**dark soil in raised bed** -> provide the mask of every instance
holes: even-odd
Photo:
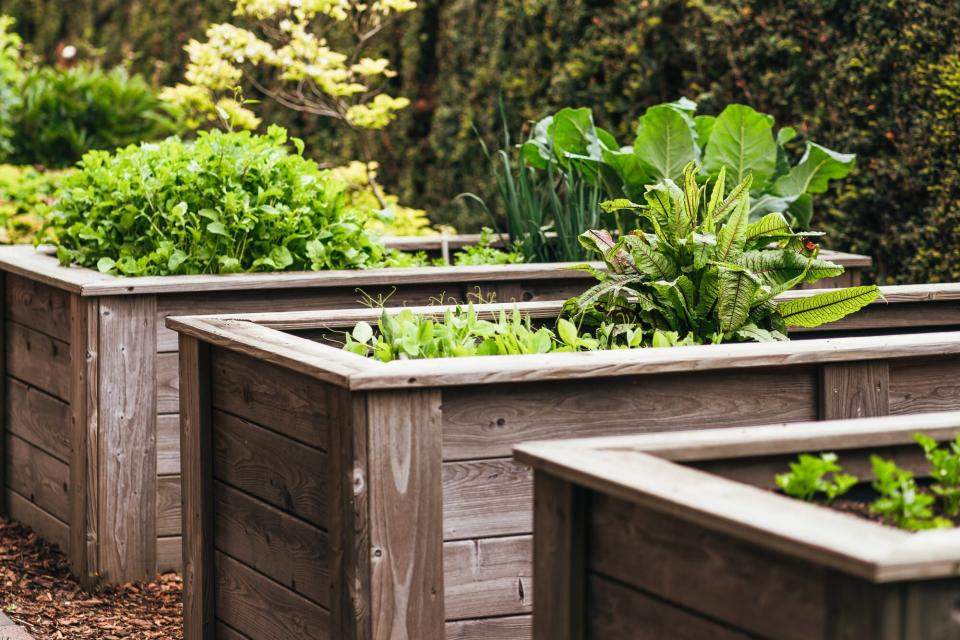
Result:
[[[34,532],[18,523],[0,518],[0,596],[4,613],[38,640],[85,639],[109,640],[122,639],[151,640],[181,640],[182,634],[181,579],[175,574],[164,574],[155,582],[144,584],[128,584],[90,594],[84,592],[70,574],[68,558],[57,547],[40,540]]]

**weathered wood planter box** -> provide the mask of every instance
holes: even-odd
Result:
[[[890,457],[919,476],[929,474],[929,466],[912,436],[919,430],[941,441],[952,441],[960,430],[960,412],[827,422],[816,425],[782,425],[628,437],[525,444],[516,449],[517,459],[535,467],[535,640],[585,640],[776,638],[786,640],[908,640],[960,638],[960,619],[955,611],[960,597],[960,529],[911,533],[775,494],[774,473],[783,472],[799,452],[836,452],[845,470],[871,481],[870,453]]]
[[[373,270],[367,271],[209,276],[117,278],[85,269],[59,267],[55,259],[24,246],[0,248],[0,296],[4,357],[0,357],[0,374],[6,453],[5,510],[69,552],[75,573],[111,583],[154,576],[156,571],[181,567],[177,337],[162,322],[169,315],[299,309],[329,309],[359,306],[362,291],[374,297],[392,294],[389,304],[413,303],[428,304],[432,298],[463,300],[479,290],[500,300],[551,300],[576,295],[592,282],[588,275],[547,265]]]
[[[323,344],[324,336],[377,316],[377,311],[274,314],[243,318],[168,318],[167,325],[181,332],[181,399],[185,540],[185,625],[189,640],[211,637],[216,628],[237,638],[530,638],[532,512],[530,471],[510,458],[512,445],[528,440],[621,434],[960,409],[960,333],[952,332],[755,344],[535,356],[485,357],[379,363]],[[535,315],[556,315],[557,304],[524,305]]]
[[[455,234],[453,235],[427,236],[397,236],[385,238],[386,244],[392,248],[413,252],[421,251],[432,257],[444,259],[448,263],[452,262],[454,253],[466,247],[478,244],[481,238],[479,234]],[[846,271],[840,276],[820,281],[804,288],[831,288],[861,285],[863,273],[872,266],[872,260],[869,256],[835,251],[824,250],[819,253],[821,258],[831,261],[844,267]],[[502,248],[506,244],[497,238],[493,244]]]

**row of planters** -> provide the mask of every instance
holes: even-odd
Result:
[[[671,637],[680,639],[765,637],[789,639],[890,638],[953,638],[960,632],[954,609],[960,592],[960,533],[956,529],[960,483],[960,411],[831,422],[816,426],[797,424],[526,444],[517,449],[517,459],[535,468],[534,569],[536,573],[534,631],[535,639]]]
[[[199,638],[219,623],[259,638],[268,629],[282,629],[285,637],[387,637],[401,632],[418,637],[529,637],[529,614],[539,600],[531,597],[532,486],[529,469],[510,460],[511,445],[533,439],[638,433],[960,409],[960,396],[953,381],[959,366],[960,334],[954,332],[819,339],[758,345],[740,345],[384,362],[343,352],[323,339],[378,317],[373,311],[281,314],[230,319],[180,319],[167,321],[185,335],[181,348],[185,533],[186,620],[188,632]],[[554,320],[560,305],[535,305],[520,310]],[[878,312],[897,305],[875,303]],[[922,309],[912,326],[921,329]],[[444,310],[433,310],[440,325]]]
[[[750,222],[749,178],[730,189],[701,187],[690,164],[680,184],[664,181],[646,191],[646,207],[619,200],[605,206],[640,212],[653,232],[620,236],[591,230],[581,240],[601,256],[605,268],[591,271],[597,283],[566,302],[386,310],[270,313],[228,317],[167,318],[167,326],[179,332],[186,636],[389,638],[529,638],[531,612],[541,611],[531,583],[533,518],[531,470],[511,459],[512,446],[526,440],[666,432],[756,424],[960,410],[960,395],[952,381],[960,366],[954,285],[888,288],[884,302],[872,286],[785,294],[789,288],[835,273],[777,211]],[[563,614],[547,600],[546,620]],[[791,326],[806,340],[788,341]]]
[[[887,335],[960,326],[959,291],[952,285],[788,292],[844,270],[818,255],[809,233],[796,234],[776,211],[750,221],[749,182],[706,189],[688,165],[680,184],[664,182],[648,191],[646,206],[615,202],[607,206],[639,213],[655,231],[649,234],[584,233],[583,245],[601,259],[585,271],[558,270],[557,264],[179,275],[170,271],[232,258],[248,269],[256,259],[286,262],[285,245],[293,261],[348,259],[346,247],[371,257],[389,253],[374,242],[364,245],[362,225],[346,225],[317,241],[277,243],[271,229],[279,225],[306,225],[324,175],[300,164],[299,155],[257,152],[255,161],[232,162],[241,141],[264,141],[242,134],[211,134],[190,149],[202,158],[215,158],[223,179],[193,172],[169,142],[127,153],[90,156],[55,214],[59,261],[96,265],[97,269],[62,266],[54,255],[21,246],[3,250],[7,510],[68,549],[74,569],[90,585],[152,576],[157,569],[179,566],[181,548],[187,581],[187,624],[193,638],[208,634],[219,624],[221,636],[382,637],[405,631],[411,637],[529,636],[531,554],[530,472],[509,460],[511,445],[529,439],[960,408],[946,381],[952,379],[958,337],[951,333]],[[437,298],[465,300],[478,285],[481,300],[565,300],[500,307],[506,315],[478,318],[469,308],[412,310],[380,321],[380,310],[326,312],[317,309],[350,309],[361,298],[426,304]],[[309,309],[295,314],[242,320],[185,320],[170,325],[187,333],[178,341],[164,321],[172,315]],[[142,195],[133,170],[150,168],[149,178],[166,173],[178,181],[155,180],[170,209]],[[191,193],[225,193],[233,209],[205,210]],[[684,350],[628,348],[758,340],[762,345],[699,346]],[[791,326],[797,337],[816,337],[818,330],[857,338],[786,342]],[[224,188],[254,178],[275,190]],[[109,272],[156,268],[165,275],[118,276]],[[257,219],[243,207],[243,195],[260,197]],[[319,234],[342,221],[319,218]]]

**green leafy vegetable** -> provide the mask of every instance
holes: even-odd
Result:
[[[832,453],[824,453],[819,456],[800,454],[797,461],[790,463],[790,473],[775,475],[776,484],[788,495],[811,502],[818,494],[823,494],[829,503],[844,494],[857,484],[858,480],[855,476],[843,473],[836,454]]]
[[[817,247],[792,230],[784,216],[775,212],[749,224],[751,176],[744,179],[725,196],[726,167],[721,169],[711,191],[697,181],[697,168],[689,162],[679,184],[669,178],[648,188],[642,205],[622,198],[602,204],[605,209],[627,209],[637,213],[653,233],[637,232],[616,239],[606,231],[587,231],[580,240],[607,264],[607,272],[593,272],[600,283],[566,304],[565,310],[588,330],[611,320],[640,327],[651,337],[658,331],[675,333],[697,344],[737,341],[785,340],[787,326],[815,326],[842,318],[877,298],[879,291],[875,285],[836,290],[784,302],[775,301],[776,296],[802,283],[842,274],[842,267],[816,257]]]
[[[19,243],[29,243],[34,241],[49,213],[59,186],[68,171],[44,170],[30,166],[0,165],[0,244]]]
[[[883,459],[875,455],[870,457],[875,479],[872,486],[880,495],[871,505],[871,510],[895,526],[910,530],[953,527],[953,523],[945,518],[934,516],[931,508],[935,500],[934,496],[921,492],[911,472],[898,467],[895,462]]]
[[[274,125],[266,134],[203,132],[194,143],[171,138],[160,143],[131,146],[117,152],[94,151],[85,155],[78,172],[67,178],[49,224],[60,261],[128,276],[360,268],[380,265],[388,255],[373,233],[364,229],[366,220],[355,210],[344,210],[342,193],[344,185],[314,163],[287,149],[286,131]]]
[[[960,435],[945,449],[940,447],[936,440],[917,432],[915,439],[924,450],[927,460],[931,463],[933,470],[932,477],[937,483],[931,486],[931,490],[942,499],[944,514],[953,517],[960,516]]]
[[[454,257],[454,265],[459,266],[498,265],[524,263],[524,258],[519,248],[509,251],[501,250],[494,246],[495,237],[492,229],[486,227],[482,229],[479,241],[476,245],[468,246],[457,252]]]

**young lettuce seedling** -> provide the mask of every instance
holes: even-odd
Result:
[[[938,483],[931,486],[931,490],[942,499],[944,513],[948,516],[953,517],[960,515],[960,435],[950,444],[948,449],[940,448],[937,441],[921,433],[917,433],[914,438],[924,451],[927,459],[931,464],[933,468],[932,476]]]
[[[881,495],[871,504],[871,511],[900,528],[911,530],[952,527],[953,523],[945,518],[934,517],[931,507],[935,500],[934,496],[921,492],[911,472],[898,467],[895,462],[872,455],[871,462],[875,478],[873,488]]]
[[[855,476],[842,473],[842,468],[838,463],[836,453],[824,453],[819,456],[800,454],[797,462],[790,463],[790,472],[776,475],[775,482],[787,495],[807,501],[813,500],[819,492],[824,494],[829,502],[844,494],[857,484],[858,480]]]

